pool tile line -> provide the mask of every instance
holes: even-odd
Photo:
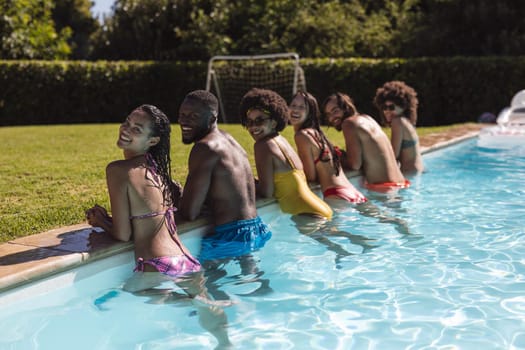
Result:
[[[101,234],[101,229],[92,227],[86,223],[82,223],[50,230],[45,232],[15,239],[6,243],[0,244],[0,292],[4,291],[72,269],[80,265],[133,249],[133,243],[116,241],[108,235]],[[447,141],[440,142],[430,147],[422,147],[422,153],[427,153],[476,137],[480,131],[474,131]],[[197,228],[203,227],[208,224],[204,218],[195,221],[178,224],[179,234],[183,234]],[[261,199],[257,201],[258,209],[275,203],[275,199]],[[357,171],[345,172],[350,177],[360,175]]]
[[[438,142],[431,146],[427,147],[421,147],[421,153],[424,154],[439,150],[467,140],[470,139],[477,137],[479,135],[479,131],[473,131],[463,135],[449,140]]]
[[[86,223],[82,223],[54,229],[38,234],[22,237],[0,244],[0,292],[15,288],[21,285],[51,276],[74,268],[82,264],[125,252],[133,249],[133,243],[118,241],[103,233],[101,228],[94,228]],[[178,224],[178,230],[180,235],[195,229],[207,227],[208,222],[204,219],[199,219],[191,222],[185,222]],[[274,203],[275,199],[263,199],[257,201],[257,207],[261,208]]]

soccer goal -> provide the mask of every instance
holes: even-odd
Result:
[[[299,90],[307,91],[303,71],[299,63],[299,56],[295,53],[279,53],[275,54],[244,56],[214,56],[209,60],[207,73],[206,90],[212,92],[218,97],[220,105],[220,117],[224,123],[239,122],[238,110],[241,99],[246,92],[254,87],[274,90],[288,101]]]

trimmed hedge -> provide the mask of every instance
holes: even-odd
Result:
[[[177,115],[178,106],[187,92],[194,89],[202,88],[206,78],[207,64],[200,62],[127,62],[117,61],[113,62],[57,61],[0,61],[0,107],[0,125],[52,124],[106,122],[121,122],[132,109],[144,103],[154,104],[172,118]]]
[[[154,104],[166,112],[172,120],[176,119],[178,107],[187,92],[205,87],[207,62],[138,62],[32,61],[0,61],[0,125],[54,124],[71,123],[119,122],[135,107],[144,103]],[[477,120],[478,116],[484,112],[498,114],[501,109],[507,106],[515,93],[525,87],[525,57],[453,57],[445,58],[387,59],[301,59],[309,91],[318,97],[320,103],[332,92],[340,91],[348,93],[354,100],[358,109],[362,112],[376,116],[377,112],[372,104],[376,88],[389,80],[403,80],[417,90],[420,102],[418,125],[424,126],[445,125]]]
[[[525,88],[525,57],[452,57],[448,58],[385,59],[356,59],[334,60],[329,59],[301,60],[301,64],[305,72],[308,90],[318,98],[320,103],[330,94],[337,91],[346,92],[351,96],[360,112],[377,116],[378,112],[372,102],[376,89],[388,80],[403,80],[417,91],[419,100],[418,126],[434,126],[475,121],[484,112],[490,112],[496,115],[509,104],[515,93]]]

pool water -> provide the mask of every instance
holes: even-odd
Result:
[[[261,215],[273,232],[273,238],[245,264],[233,260],[210,274],[208,288],[217,299],[229,298],[236,303],[225,309],[230,339],[238,349],[525,349],[525,165],[525,150],[493,150],[478,148],[473,141],[468,141],[424,156],[427,173],[411,179],[412,187],[394,194],[373,194],[363,190],[380,216],[365,214],[352,207],[337,208],[333,222],[305,227],[277,211],[275,206],[262,208]],[[56,279],[41,283],[30,292],[20,290],[0,297],[0,349],[204,349],[216,347],[216,340],[200,326],[192,304],[168,297],[134,296],[118,289],[130,274],[133,267],[131,252],[109,260],[95,263],[61,277],[66,282],[57,284]],[[186,244],[195,250],[199,242],[194,240]]]

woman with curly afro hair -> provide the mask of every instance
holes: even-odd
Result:
[[[286,101],[277,93],[271,90],[253,88],[244,95],[240,104],[240,117],[242,125],[247,129],[255,141],[254,148],[256,167],[259,179],[256,184],[257,194],[262,197],[273,197],[277,199],[282,210],[293,215],[300,214],[307,214],[331,219],[333,213],[331,208],[323,200],[313,193],[308,185],[303,169],[303,165],[298,155],[286,139],[278,134],[287,125],[290,113]]]
[[[411,87],[400,81],[391,81],[385,83],[383,86],[377,89],[374,99],[374,104],[378,109],[384,123],[391,127],[391,142],[396,158],[400,165],[401,171],[406,175],[421,173],[424,169],[416,128],[418,99],[416,91]]]

